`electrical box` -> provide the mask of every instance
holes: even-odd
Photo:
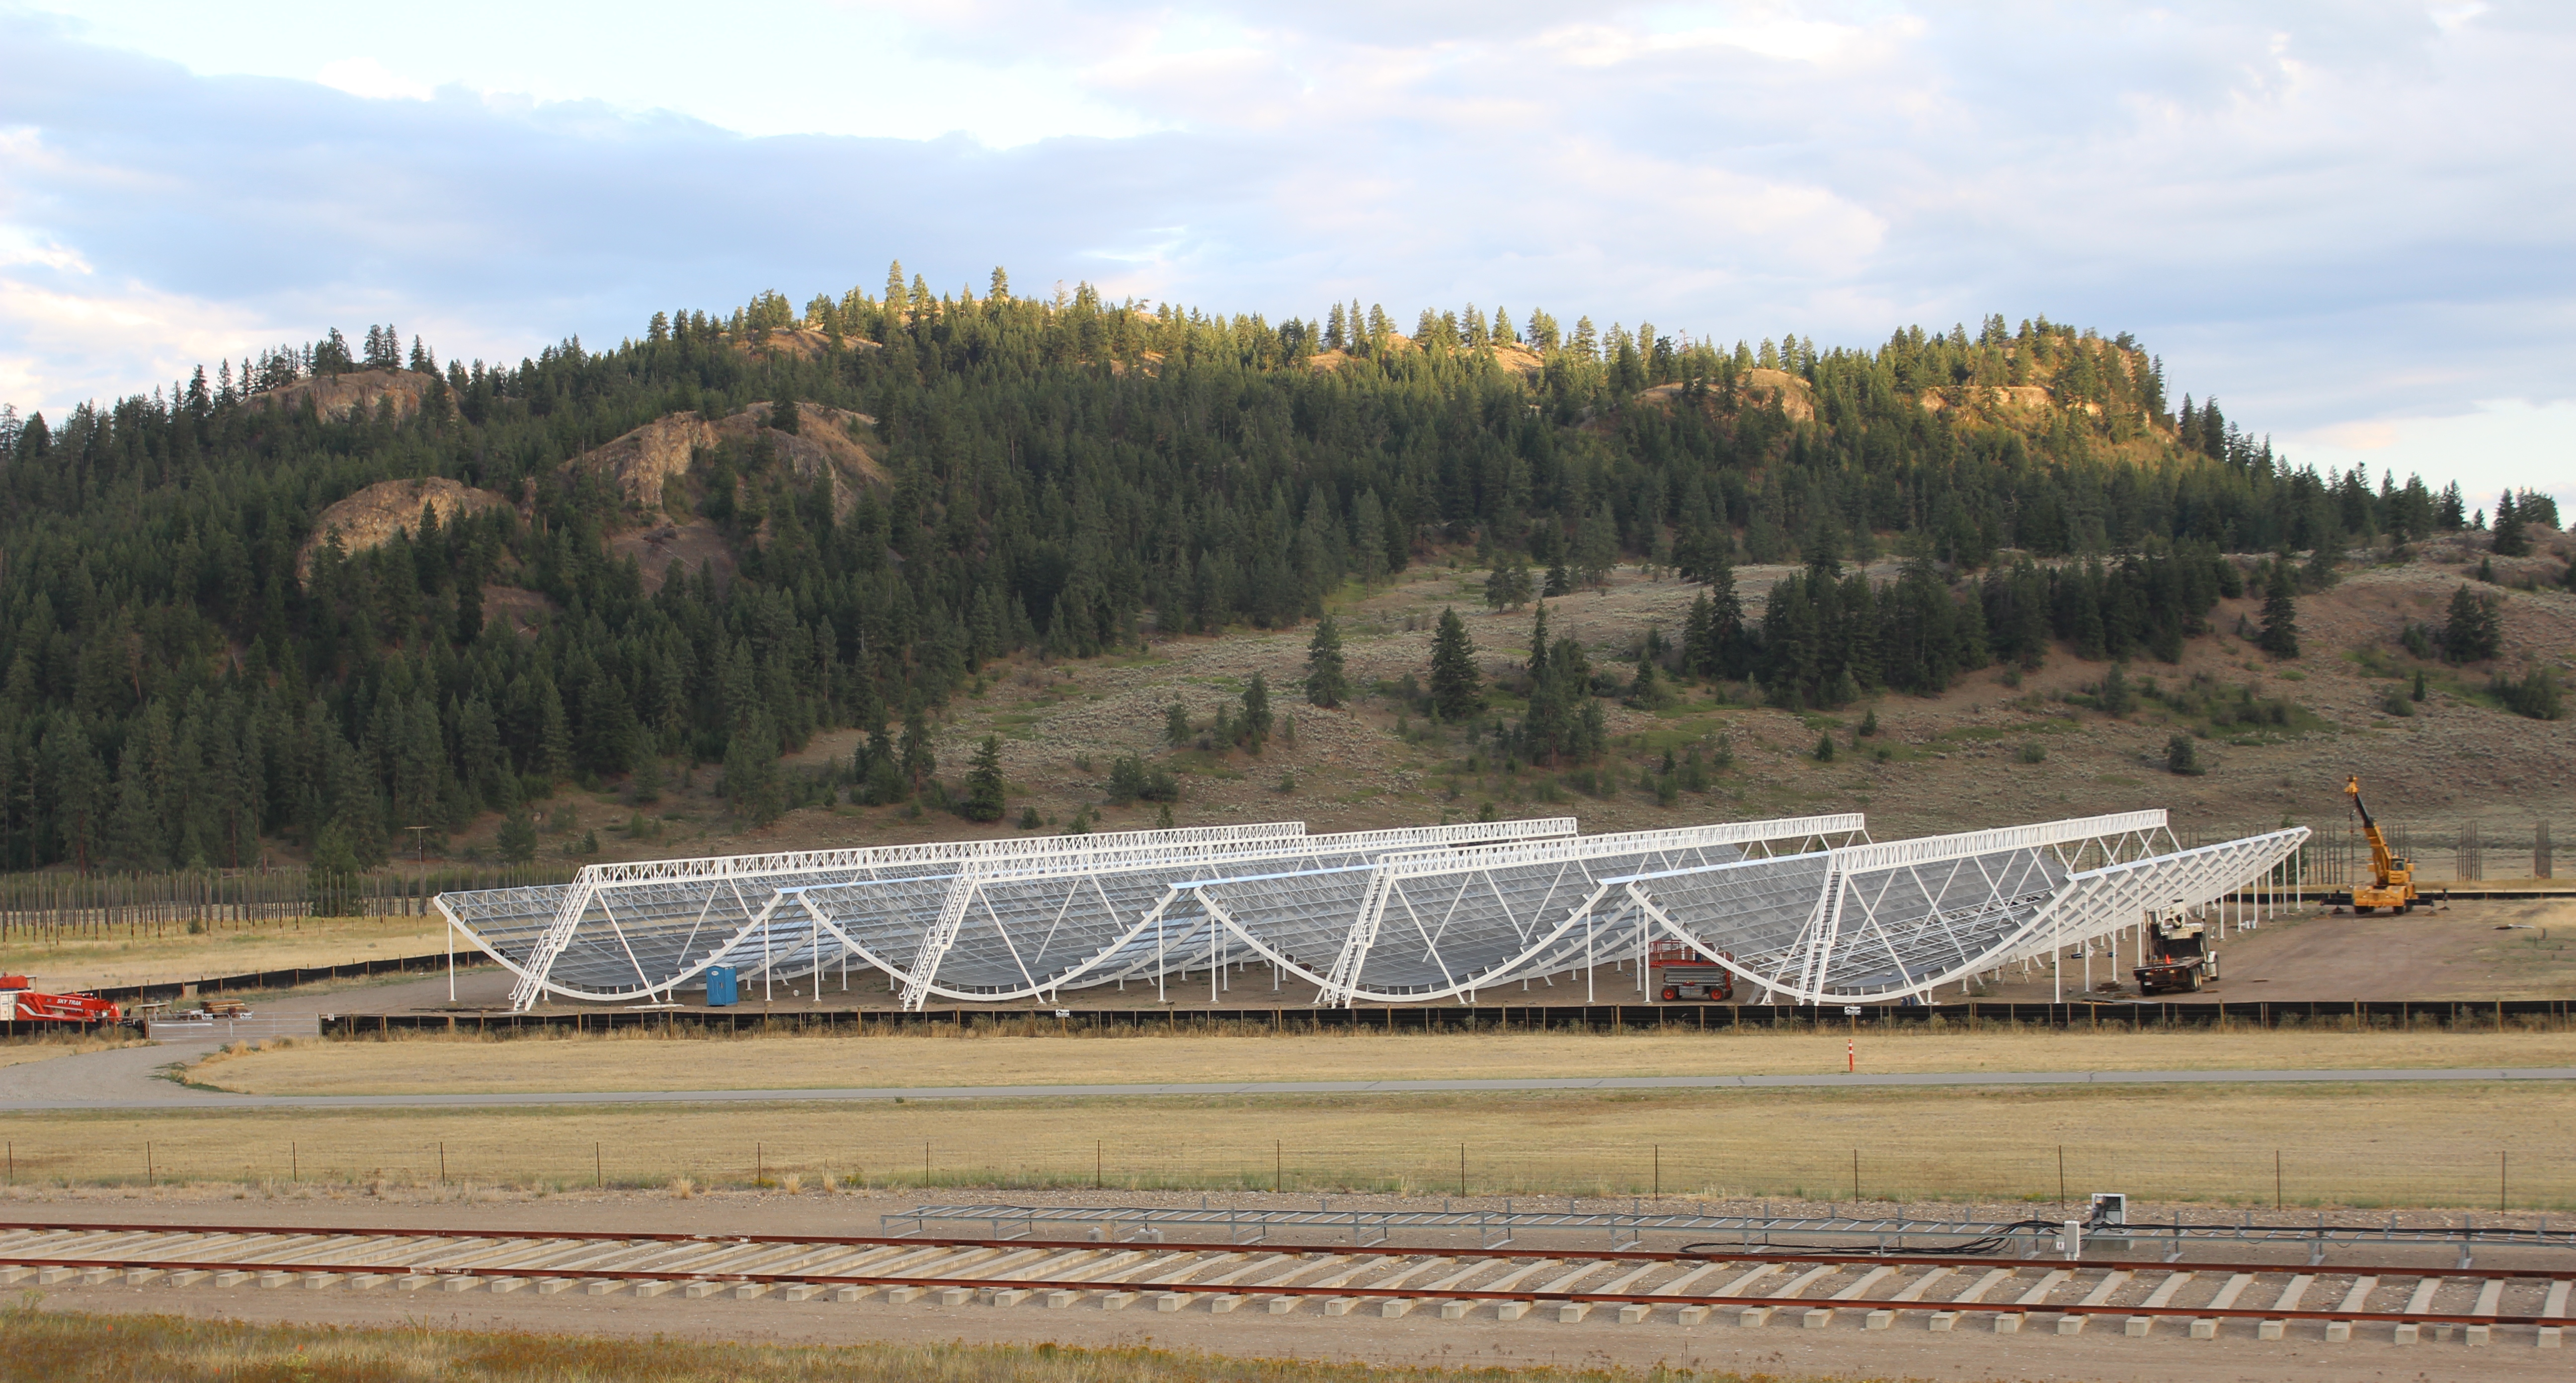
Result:
[[[706,1004],[711,1007],[732,1006],[738,1002],[738,981],[736,968],[731,966],[712,966],[706,972]]]

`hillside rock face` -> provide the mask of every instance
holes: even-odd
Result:
[[[716,445],[717,429],[694,412],[683,412],[656,419],[571,460],[567,465],[593,471],[615,482],[631,503],[650,511],[662,507],[664,483],[688,470],[697,449]]]
[[[398,530],[417,529],[424,505],[436,513],[442,527],[454,523],[459,516],[509,504],[504,495],[473,488],[447,478],[384,481],[358,491],[325,509],[298,556],[298,582],[309,582],[316,556],[334,533],[345,553],[352,554],[384,545]]]
[[[1815,415],[1812,386],[1803,378],[1778,369],[1756,368],[1745,372],[1740,383],[1740,406],[1748,408],[1765,407],[1776,401],[1787,418],[1800,422],[1812,421]],[[1672,407],[1681,399],[1685,387],[1677,382],[1648,387],[1637,395],[1640,401]],[[1708,407],[1719,406],[1713,402]]]
[[[755,343],[748,335],[731,340],[733,348],[746,354],[773,357],[784,355],[810,361],[823,358],[831,352],[831,338],[821,329],[800,325],[771,330]],[[862,353],[882,349],[881,343],[866,338],[845,336],[839,344],[842,350]]]
[[[567,466],[591,471],[614,482],[633,506],[649,512],[662,509],[666,484],[689,469],[697,450],[728,441],[743,445],[765,432],[777,454],[801,476],[829,480],[836,513],[855,502],[857,484],[882,484],[887,476],[865,447],[850,434],[853,423],[873,427],[874,420],[866,415],[810,403],[798,405],[799,430],[791,435],[767,428],[769,404],[761,403],[712,423],[694,412],[672,414],[643,425],[567,462]]]
[[[398,418],[415,415],[432,388],[445,386],[433,376],[413,371],[366,370],[311,378],[254,395],[253,400],[284,409],[301,408],[309,398],[322,417],[340,419],[363,407],[371,414],[380,402],[390,401]]]

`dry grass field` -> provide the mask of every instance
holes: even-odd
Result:
[[[1751,1030],[1700,1035],[1624,1036],[1554,1033],[1166,1036],[1129,1033],[1017,1036],[986,1028],[951,1033],[806,1037],[661,1037],[642,1033],[502,1039],[434,1036],[290,1043],[215,1054],[190,1068],[191,1081],[231,1091],[284,1095],[566,1092],[1118,1084],[1180,1082],[1492,1079],[1827,1073],[1846,1069],[1846,1037],[1836,1034]],[[2576,1032],[2352,1032],[2295,1028],[2246,1032],[1876,1031],[1856,1038],[1856,1065],[1865,1072],[1993,1071],[2576,1066]]]
[[[169,982],[441,952],[446,945],[444,921],[434,915],[299,919],[264,923],[238,930],[221,929],[192,936],[179,929],[160,936],[142,935],[52,938],[40,933],[32,941],[21,931],[0,942],[0,973],[28,973],[41,988],[57,992],[100,987]]]
[[[140,1039],[112,1030],[106,1033],[68,1033],[58,1036],[29,1037],[0,1041],[0,1068],[64,1056],[142,1044]]]
[[[258,1380],[322,1383],[439,1378],[556,1383],[650,1378],[662,1383],[1078,1383],[1114,1378],[1139,1383],[1434,1383],[1499,1377],[1498,1371],[1400,1367],[1314,1360],[1241,1358],[1141,1345],[1101,1348],[953,1343],[805,1346],[664,1338],[604,1338],[439,1327],[420,1320],[396,1329],[264,1324],[169,1315],[95,1315],[21,1308],[0,1313],[8,1344],[0,1353],[0,1381],[102,1377],[101,1361],[114,1360],[114,1376],[181,1383]],[[1538,1366],[1511,1370],[1514,1383],[1616,1383],[1674,1376],[1664,1370]],[[1694,1374],[1703,1383],[1730,1383],[1737,1375]]]
[[[2119,1189],[2145,1200],[2269,1205],[2277,1197],[2291,1205],[2496,1207],[2500,1192],[2517,1209],[2576,1207],[2576,1091],[2561,1083],[2406,1086],[2304,1085],[1574,1092],[1491,1094],[570,1106],[0,1113],[19,1186],[214,1183],[283,1188],[292,1180],[351,1188],[468,1184],[543,1189],[695,1183],[944,1187],[1456,1192],[1482,1194],[1852,1197],[1904,1200],[2055,1201],[2064,1190]]]

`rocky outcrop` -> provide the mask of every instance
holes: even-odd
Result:
[[[331,419],[343,418],[362,408],[370,417],[380,403],[390,402],[398,419],[415,415],[432,390],[445,388],[443,381],[429,374],[412,371],[367,370],[309,378],[253,395],[250,402],[288,410],[302,408],[309,400],[321,416]]]
[[[569,461],[568,466],[591,471],[613,482],[634,506],[648,510],[661,509],[665,482],[688,471],[697,449],[715,446],[718,429],[694,412],[681,412],[651,421]]]
[[[298,582],[310,580],[314,559],[335,534],[344,553],[352,554],[384,545],[397,531],[418,529],[424,506],[436,513],[441,526],[453,524],[459,516],[507,505],[504,495],[472,488],[446,477],[421,480],[393,480],[369,486],[324,509],[298,557]]]
[[[1756,368],[1745,372],[1738,385],[1739,406],[1745,408],[1763,408],[1776,402],[1785,416],[1794,421],[1811,421],[1815,415],[1812,386],[1803,378],[1778,369]],[[1685,387],[1677,382],[1649,387],[1639,394],[1639,401],[1655,403],[1670,408],[1681,396]],[[1711,397],[1716,398],[1719,392],[1712,387]]]
[[[829,354],[832,347],[831,336],[819,329],[802,325],[769,330],[754,340],[749,334],[732,341],[734,348],[743,352],[767,357],[788,356],[803,360],[818,360]],[[843,336],[840,342],[841,350],[853,352],[865,352],[881,349],[880,342],[860,337]]]
[[[866,415],[810,403],[798,406],[799,428],[792,434],[768,428],[769,404],[758,403],[728,417],[710,422],[694,412],[675,413],[645,424],[567,462],[567,466],[592,471],[615,484],[634,508],[650,512],[662,509],[667,484],[688,471],[698,450],[731,441],[742,445],[765,435],[776,454],[801,476],[831,483],[836,513],[855,503],[856,485],[884,483],[885,473],[864,445],[852,435],[853,425],[872,427],[875,421]]]

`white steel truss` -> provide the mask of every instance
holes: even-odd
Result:
[[[1293,851],[1306,836],[1301,822],[1089,835],[936,843],[849,850],[752,855],[587,868],[571,884],[441,895],[439,909],[470,941],[514,973],[513,1006],[525,1010],[547,994],[578,999],[659,998],[718,964],[733,964],[750,977],[792,977],[856,955],[814,956],[821,935],[801,923],[803,908],[788,906],[799,889],[973,875],[999,877],[1054,871],[1101,873],[1161,864],[1189,873],[1231,857]],[[1571,817],[1361,833],[1344,839],[1368,849],[1423,849],[1448,843],[1540,838],[1574,832]]]
[[[1900,849],[1871,846],[1775,861],[1648,874],[1621,881],[1627,906],[1642,914],[1655,935],[1680,941],[1753,983],[1777,1003],[1885,1002],[1913,998],[2008,963],[2081,945],[2137,925],[2152,908],[2201,908],[2263,878],[2297,851],[2308,831],[2298,828],[2186,850],[2151,853],[2150,839],[2164,824],[2099,818],[2058,824],[2036,839],[2027,827],[1895,843]]]
[[[1584,837],[1570,817],[1310,836],[1296,823],[712,858],[586,869],[572,884],[440,896],[450,924],[517,975],[513,1000],[663,998],[721,963],[765,984],[877,970],[913,1010],[937,998],[977,1003],[1056,998],[1068,989],[1206,974],[1213,995],[1238,965],[1261,964],[1314,985],[1319,1005],[1477,999],[1479,992],[1576,976],[1588,1001],[1613,965],[1644,989],[1654,948],[1679,943],[1742,977],[1748,998],[1805,1003],[1898,999],[2135,925],[2148,908],[2202,906],[2274,871],[2306,837],[2296,829],[2179,852],[2159,810],[1874,843],[1856,813]]]

